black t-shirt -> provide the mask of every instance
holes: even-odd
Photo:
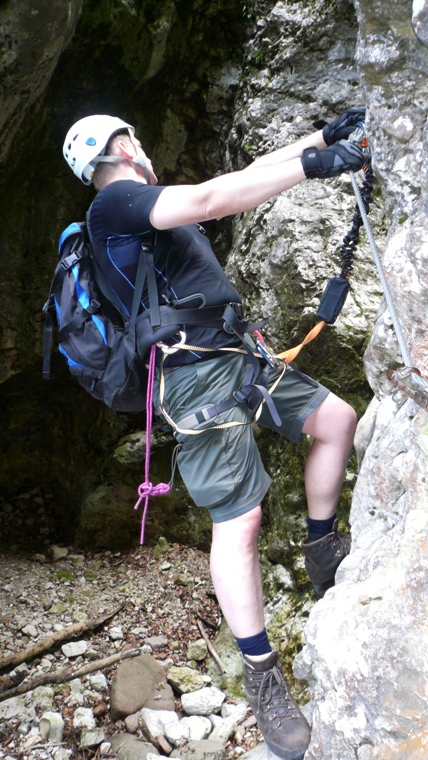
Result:
[[[122,304],[125,311],[130,315],[136,274],[141,247],[141,234],[154,230],[149,217],[152,208],[163,189],[157,186],[150,186],[131,180],[119,180],[108,185],[97,194],[90,209],[89,220],[95,257],[109,284]],[[202,305],[202,295],[206,306],[215,306],[232,302],[241,304],[241,298],[228,279],[214,254],[208,239],[199,225],[187,225],[157,232],[157,239],[154,251],[154,257],[160,305],[173,300],[195,298],[182,303],[181,308],[197,308]],[[238,339],[222,330],[217,330],[189,325],[186,329],[186,342],[191,345],[213,348],[239,345]],[[178,365],[190,363],[206,357],[201,353],[184,350],[177,352],[168,357],[168,365]],[[142,298],[142,308],[148,308],[148,295],[145,287]]]

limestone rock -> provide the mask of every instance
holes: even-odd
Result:
[[[192,668],[188,667],[170,667],[167,675],[168,681],[176,692],[180,695],[187,693],[196,691],[204,687],[205,685],[203,676]]]
[[[150,754],[157,756],[159,754],[155,747],[149,743],[142,741],[136,737],[129,734],[124,734],[120,733],[108,738],[112,750],[119,760],[147,760],[147,756]]]
[[[209,740],[197,741],[190,741],[185,751],[181,751],[175,750],[171,756],[184,758],[184,760],[223,760],[226,756],[226,750],[223,744],[219,743],[221,742]]]
[[[170,725],[177,726],[179,721],[177,714],[174,710],[156,710],[144,708],[139,712],[139,719],[143,726],[144,730],[148,733],[151,738],[155,739],[160,735],[165,734],[166,726]]]
[[[205,640],[201,638],[193,642],[189,646],[187,655],[189,660],[195,660],[199,662],[205,659],[208,653],[208,648]]]
[[[188,729],[188,738],[192,741],[201,741],[208,738],[212,730],[212,726],[211,721],[207,717],[195,715],[190,715],[192,716],[182,718],[179,724]]]
[[[358,438],[360,469],[351,509],[352,551],[338,570],[338,584],[314,607],[304,632],[305,647],[295,663],[295,674],[310,681],[313,695],[313,739],[305,757],[312,760],[328,754],[333,759],[408,760],[427,754],[428,676],[426,657],[427,633],[424,620],[427,591],[428,557],[426,504],[428,500],[426,473],[428,464],[427,413],[413,401],[395,395],[386,380],[386,370],[403,364],[390,316],[382,303],[365,357],[367,375],[376,397],[360,427]],[[387,241],[381,256],[390,292],[412,361],[426,377],[428,373],[425,322],[428,300],[425,283],[428,245],[426,224],[428,161],[420,139],[426,132],[426,115],[421,100],[428,57],[417,20],[424,20],[424,3],[413,3],[413,20],[407,3],[355,0],[360,27],[357,60],[368,106],[369,138],[386,205],[389,229]]]
[[[83,4],[82,0],[51,0],[34,0],[30,3],[19,0],[11,4],[3,4],[0,10],[0,76],[3,81],[3,91],[7,93],[7,98],[3,97],[0,112],[0,161],[3,160],[17,129],[24,117],[27,110],[43,91],[50,79],[63,49],[68,43],[75,29]]]
[[[416,35],[421,43],[427,47],[428,47],[428,4],[427,0],[413,0],[412,12],[412,25]]]
[[[239,722],[236,716],[232,715],[220,720],[215,726],[210,738],[218,741],[225,745],[233,734]]]
[[[177,747],[181,747],[187,744],[190,734],[190,730],[189,726],[180,721],[177,720],[177,722],[167,724],[165,728],[165,735],[167,739],[173,746]]]
[[[204,688],[189,693],[183,694],[181,698],[181,704],[186,713],[190,715],[208,715],[219,712],[226,696],[217,688],[213,686]]]
[[[83,640],[72,642],[62,645],[61,649],[64,655],[70,659],[83,655],[87,652],[88,648],[88,642]]]
[[[41,717],[39,725],[39,731],[43,740],[49,740],[54,742],[61,743],[63,738],[64,725],[64,721],[60,713],[56,713],[51,711],[46,711]]]
[[[112,682],[111,693],[111,714],[114,721],[132,714],[144,706],[155,709],[174,709],[174,700],[172,691],[166,681],[166,675],[162,666],[150,655],[142,655],[129,661],[122,662],[116,672]]]
[[[96,748],[100,745],[105,741],[105,734],[103,730],[99,728],[94,728],[92,729],[87,729],[83,731],[81,736],[80,747],[84,749],[92,749]]]
[[[83,707],[78,707],[75,711],[73,717],[73,728],[78,728],[95,729],[95,720],[93,714],[92,709]]]

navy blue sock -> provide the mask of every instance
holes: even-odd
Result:
[[[308,535],[307,539],[309,543],[315,541],[332,532],[333,528],[334,521],[336,520],[336,513],[331,518],[324,520],[315,520],[308,517],[307,521],[308,525]]]
[[[252,656],[267,654],[272,651],[265,628],[261,632],[253,636],[242,638],[235,637],[239,648],[242,654]]]

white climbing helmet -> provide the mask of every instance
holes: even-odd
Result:
[[[116,132],[128,129],[133,135],[135,131],[133,126],[119,118],[107,115],[93,115],[81,119],[72,126],[66,136],[63,148],[64,157],[75,175],[86,185],[90,185],[97,163],[96,158],[103,155],[108,141]]]

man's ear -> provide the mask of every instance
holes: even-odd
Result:
[[[117,148],[118,148],[122,157],[125,158],[132,160],[135,156],[135,151],[132,152],[132,146],[124,140],[119,140],[117,144]]]

